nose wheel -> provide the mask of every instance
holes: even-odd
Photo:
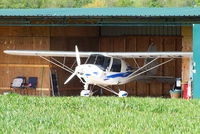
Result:
[[[82,90],[80,93],[80,96],[87,97],[88,97],[92,96],[92,92],[89,90],[84,90],[86,89]]]
[[[90,90],[88,90],[89,85],[87,84],[84,85],[84,90],[83,90],[80,92],[80,96],[87,97],[89,97],[93,95],[93,92]]]

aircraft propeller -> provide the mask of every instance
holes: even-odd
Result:
[[[78,66],[82,64],[81,63],[79,52],[77,45],[75,46],[76,58],[77,64]],[[63,83],[66,84],[76,75],[77,75],[77,70],[76,68],[73,74],[72,72],[72,75]]]
[[[76,59],[78,66],[82,63],[81,62],[79,52],[77,45],[75,47],[76,55]]]

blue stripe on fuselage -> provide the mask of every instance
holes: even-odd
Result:
[[[85,74],[85,76],[91,76],[91,74]]]
[[[122,77],[126,77],[133,73],[134,72],[127,72],[123,73],[120,73],[107,76],[105,77],[107,78],[111,78]]]

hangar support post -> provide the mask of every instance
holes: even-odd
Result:
[[[200,24],[197,24],[193,25],[193,66],[194,66],[193,70],[194,68],[193,73],[193,98],[196,99],[200,99],[200,72],[199,74],[200,68]]]

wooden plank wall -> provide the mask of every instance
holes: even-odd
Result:
[[[183,48],[182,46],[182,51],[189,52],[187,51],[192,52],[192,27],[190,26],[185,26],[183,27],[182,28],[182,33],[183,37],[182,44]],[[185,70],[183,71],[182,72],[182,79],[183,83],[187,83],[185,82],[189,81],[189,76],[190,78],[189,73],[190,75],[189,69],[190,71],[190,65],[191,59],[189,58],[183,58],[182,61],[182,70]]]
[[[33,91],[28,93],[29,94],[40,94],[41,89],[42,87],[42,94],[45,95],[50,95],[49,88],[50,88],[49,83],[49,63],[37,57],[15,56],[4,54],[3,51],[4,50],[10,49],[15,50],[49,50],[50,43],[49,40],[49,28],[47,27],[17,27],[11,26],[13,27],[5,26],[6,27],[1,26],[0,29],[0,76],[1,74],[0,81],[0,93],[10,90],[10,84],[13,78],[18,76],[33,77],[38,77],[38,81],[37,92]]]
[[[143,52],[147,51],[148,47],[151,43],[153,43],[157,46],[157,50],[160,51],[181,51],[181,43],[182,37],[178,36],[171,36],[173,37],[167,36],[130,36],[128,37],[102,37],[100,40],[100,51],[112,51],[114,52],[119,51],[123,52],[127,51],[134,52],[138,51],[139,52]],[[138,82],[132,82],[130,83],[120,87],[120,88],[124,89],[132,96],[148,96],[161,97],[161,96],[165,97],[169,97],[169,90],[172,88],[173,84],[166,84],[155,81],[150,82],[152,83]],[[179,59],[171,62],[162,66],[158,68],[158,74],[156,75],[163,76],[170,76],[181,77],[181,59]],[[140,67],[144,64],[144,60],[142,59],[136,59]],[[128,63],[133,66],[136,66],[132,59],[127,59]],[[160,59],[160,62],[167,60],[168,59]]]

